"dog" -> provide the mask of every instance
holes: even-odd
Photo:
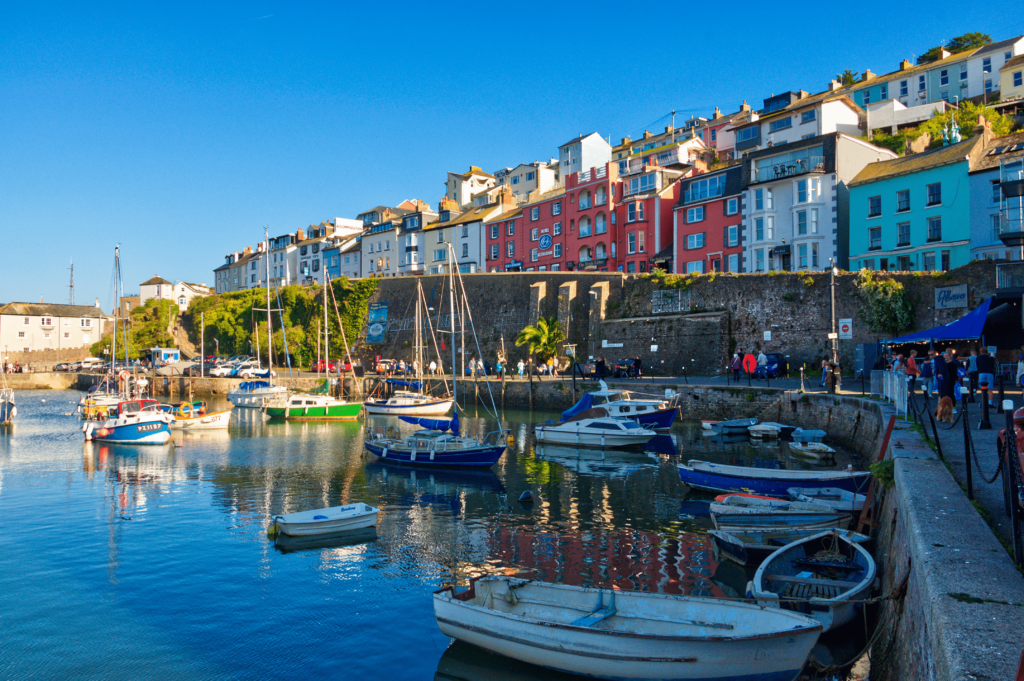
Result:
[[[953,422],[953,403],[951,398],[943,396],[940,401],[935,413],[935,416],[938,421],[945,421],[951,423]]]

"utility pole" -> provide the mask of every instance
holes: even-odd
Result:
[[[71,259],[70,270],[69,302],[69,305],[74,305],[74,276],[73,259]]]
[[[835,278],[838,273],[838,268],[836,267],[834,258],[830,258],[831,280],[831,332],[830,336],[832,348],[832,362],[838,364],[838,339],[836,315],[835,302]]]

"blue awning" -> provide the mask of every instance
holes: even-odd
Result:
[[[976,340],[981,338],[993,298],[990,297],[976,309],[956,320],[945,325],[888,340],[889,343],[926,343],[934,341]]]
[[[586,409],[590,409],[593,405],[593,395],[589,392],[584,394],[582,398],[573,406],[569,409],[563,412],[561,420],[565,421],[572,418]]]
[[[433,419],[408,416],[399,416],[400,420],[411,424],[418,425],[429,430],[445,431],[450,430],[454,435],[459,435],[459,425],[458,414],[457,411],[452,419]]]
[[[396,386],[403,387],[407,387],[413,390],[417,391],[421,390],[421,382],[417,381],[407,381],[391,379],[387,379],[386,382]]]

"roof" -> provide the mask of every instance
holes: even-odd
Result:
[[[972,165],[970,172],[972,173],[994,169],[998,169],[1002,160],[1017,160],[1024,156],[1024,132],[1018,132],[991,140],[985,147],[979,160]],[[1010,151],[1006,149],[1020,145],[1020,148]]]
[[[558,198],[566,193],[565,187],[560,187],[541,194],[536,198],[525,203],[523,207],[531,206],[536,204],[541,203]]]
[[[27,303],[13,302],[0,307],[0,315],[23,316],[47,316],[67,318],[100,318],[105,316],[100,307],[59,304]]]
[[[493,222],[512,219],[522,216],[522,208],[516,208],[514,209],[498,215],[493,215],[485,221],[489,222]]]
[[[868,164],[848,185],[850,187],[919,172],[930,169],[960,162],[965,162],[967,157],[981,141],[981,137],[977,136],[955,145],[946,146],[935,150]]]
[[[465,179],[473,175],[477,175],[485,177],[494,178],[494,176],[484,171],[480,167],[470,166],[469,171],[463,174],[449,171],[449,175]]]
[[[425,227],[423,231],[432,231],[448,227],[480,221],[484,221],[489,219],[503,206],[498,202],[488,204],[472,208],[446,222],[435,222]]]
[[[964,60],[974,55],[977,50],[966,50],[966,51],[953,54],[946,58],[923,64],[912,65],[904,70],[899,70],[864,80],[859,80],[852,84],[839,89],[834,92],[848,93],[873,85],[918,75],[922,72]]]
[[[230,269],[234,263],[228,264],[230,263],[226,263],[215,269],[214,272]]]
[[[1001,71],[1020,66],[1024,65],[1024,54],[1013,57],[1004,64],[1004,66],[999,70]]]
[[[597,135],[600,137],[596,131],[588,134],[581,134],[565,143],[559,146],[560,149],[564,147],[575,143],[592,136]]]
[[[1024,39],[1024,36],[1017,36],[1002,41],[989,44],[977,49],[973,54],[974,57],[982,56],[991,53],[1003,51],[1008,47],[1010,47],[1020,40]]]
[[[140,286],[153,285],[172,285],[172,283],[154,274],[154,277],[140,284]]]

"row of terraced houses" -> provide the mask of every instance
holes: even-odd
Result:
[[[946,270],[976,258],[1020,259],[1024,233],[1021,198],[1024,181],[1024,132],[996,139],[983,118],[970,130],[951,130],[948,144],[929,150],[925,141],[902,156],[869,142],[873,130],[894,133],[968,100],[983,102],[1014,116],[1024,111],[1024,35],[915,66],[904,60],[894,72],[880,76],[868,71],[852,85],[831,81],[822,92],[790,91],[768,97],[757,110],[745,103],[732,113],[715,112],[614,144],[597,132],[578,135],[559,146],[557,156],[488,173],[473,165],[466,173],[448,172],[437,208],[418,200],[372,207],[352,219],[338,218],[274,237],[256,247],[229,254],[215,273],[217,293],[263,286],[268,277],[277,285],[320,283],[323,276],[384,277],[445,273],[450,247],[462,273],[589,270],[640,273],[656,268],[675,273],[822,270],[834,263],[842,269]]]

